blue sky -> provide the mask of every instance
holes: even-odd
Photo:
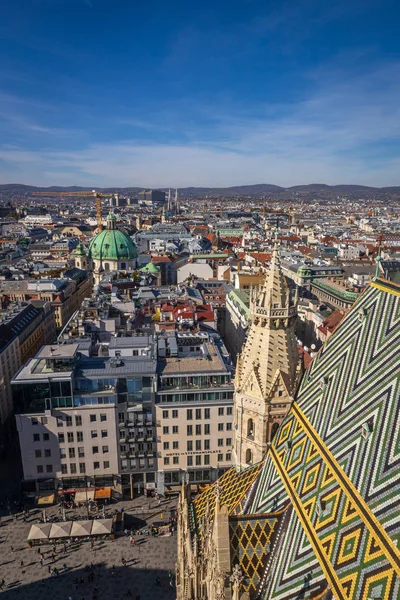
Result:
[[[143,2],[136,0],[19,0],[2,4],[0,23],[0,183],[18,182],[41,185],[142,186],[235,185],[257,183],[288,185],[316,182],[333,183],[358,183],[383,186],[400,184],[400,49],[398,29],[400,6],[399,0],[304,0],[273,2],[269,0],[179,0]]]

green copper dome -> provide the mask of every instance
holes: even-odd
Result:
[[[117,261],[122,260],[131,260],[137,258],[137,251],[135,245],[130,237],[125,233],[116,228],[116,216],[112,213],[107,216],[107,229],[100,232],[91,240],[89,247],[89,257],[93,259]]]
[[[83,242],[79,242],[76,248],[73,252],[73,255],[78,256],[84,256],[86,255],[86,251],[82,243]]]
[[[157,274],[160,272],[161,268],[158,266],[151,262],[149,263],[148,263],[140,269],[141,272],[145,272],[156,275]]]

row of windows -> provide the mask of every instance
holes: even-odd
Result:
[[[57,427],[63,427],[65,421],[66,427],[72,426],[73,422],[72,420],[72,416],[66,414],[65,417],[57,417]],[[82,416],[75,415],[75,426],[82,426]],[[99,414],[99,422],[103,422],[107,421],[107,414]],[[90,414],[90,422],[97,422],[97,414]]]
[[[199,424],[194,426],[192,425],[187,425],[187,436],[192,436],[194,430],[196,435],[210,435],[210,424],[205,424],[203,425]],[[218,423],[218,432],[224,431],[224,425],[226,425],[226,431],[232,431],[232,423]],[[171,429],[167,426],[163,426],[163,435],[169,435]],[[172,434],[178,434],[178,426],[173,426],[172,430]],[[192,428],[195,427],[195,429]]]
[[[69,466],[69,474],[77,474],[77,467],[76,463],[71,463]],[[82,474],[86,473],[86,463],[79,463],[79,473]],[[63,475],[68,474],[68,464],[61,464],[61,471]],[[101,462],[97,461],[93,463],[93,470],[99,470]],[[110,461],[103,461],[103,469],[110,469]]]
[[[79,458],[84,458],[85,454],[84,449],[84,447],[78,447],[77,449],[77,453]],[[68,448],[68,457],[71,458],[75,458],[76,454],[76,452],[75,448]],[[62,459],[67,457],[66,449],[64,448],[60,448],[60,458]],[[94,454],[98,454],[99,452],[99,446],[93,446],[92,449],[92,453]],[[109,447],[105,445],[101,447],[102,451],[102,453],[108,453],[109,451]]]
[[[74,432],[67,432],[67,443],[74,443]],[[83,442],[83,432],[77,431],[76,436],[77,442]],[[58,433],[58,440],[60,444],[65,443],[65,437],[64,433]],[[100,438],[108,438],[108,430],[100,430]],[[99,437],[99,432],[96,430],[91,430],[91,438],[94,439]],[[35,434],[34,437],[34,441],[39,441],[35,439]],[[43,435],[48,435],[47,433]]]
[[[196,455],[195,457],[191,456],[186,457],[186,461],[187,466],[200,466],[204,464],[206,466],[210,465],[210,455]],[[172,464],[177,465],[179,464],[179,456],[173,456],[172,459]],[[223,453],[219,453],[217,457],[218,462],[224,462],[224,457]],[[170,457],[164,457],[164,465],[171,465]],[[230,453],[226,453],[225,458],[226,462],[230,462],[232,457]],[[193,463],[193,458],[195,459],[195,463]]]

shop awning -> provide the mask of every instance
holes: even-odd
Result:
[[[55,494],[53,493],[45,493],[47,494],[42,493],[44,494],[39,494],[37,502],[38,505],[49,505],[54,503],[55,498]]]
[[[111,534],[113,526],[113,519],[95,519],[93,522],[92,528],[91,535],[104,535]]]
[[[93,521],[87,520],[85,521],[75,521],[73,522],[70,534],[71,537],[85,537],[89,535],[90,535],[92,528]]]
[[[72,522],[62,522],[58,523],[53,523],[51,527],[49,538],[52,539],[68,537],[70,536],[71,526],[72,528]]]
[[[111,497],[111,488],[109,487],[105,488],[99,488],[95,490],[95,500],[106,499],[110,499]]]
[[[27,539],[30,540],[45,540],[49,538],[50,531],[52,526],[52,524],[37,524],[33,525],[32,525]]]
[[[95,491],[94,488],[86,491],[76,491],[74,499],[75,504],[76,503],[81,503],[87,501],[94,500]]]

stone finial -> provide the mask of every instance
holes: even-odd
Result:
[[[240,585],[244,578],[241,571],[239,564],[235,564],[233,568],[232,573],[230,577],[230,582],[232,586],[234,591],[239,591]]]

